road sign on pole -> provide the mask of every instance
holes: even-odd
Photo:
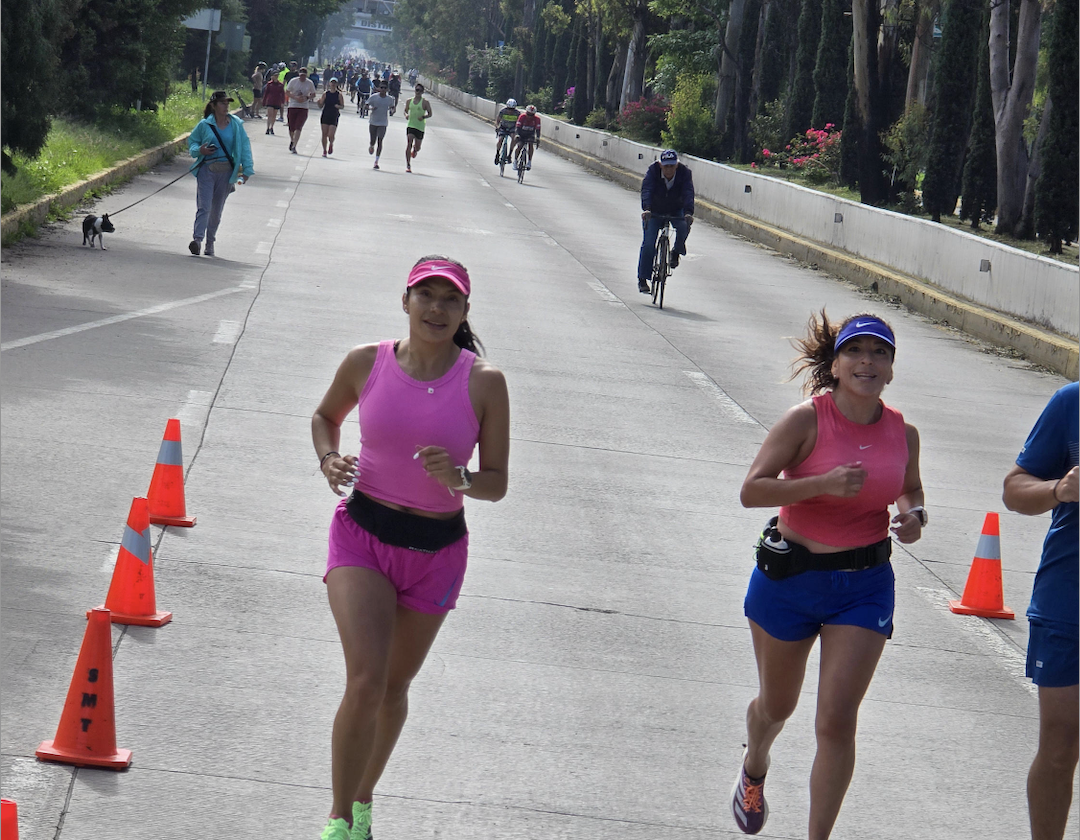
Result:
[[[221,9],[206,9],[200,10],[182,21],[183,25],[188,28],[207,31],[207,46],[203,76],[203,98],[206,99],[206,89],[212,33],[219,30],[221,22]]]

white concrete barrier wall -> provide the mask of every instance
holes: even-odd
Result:
[[[928,221],[830,196],[789,182],[686,156],[693,171],[697,194],[706,201],[811,240],[928,281],[945,290],[992,309],[1031,321],[1074,337],[1080,335],[1080,268],[1033,254]],[[630,141],[603,131],[580,127],[545,116],[544,135],[574,150],[631,171],[643,172],[659,155],[660,148]],[[493,122],[500,105],[434,81],[427,86],[436,95]]]

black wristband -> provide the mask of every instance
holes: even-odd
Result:
[[[333,455],[337,455],[340,456],[340,453],[332,450],[324,455],[320,460],[319,466],[321,470],[327,458]]]

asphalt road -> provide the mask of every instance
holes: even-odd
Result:
[[[897,625],[861,711],[858,766],[834,838],[1015,840],[1026,835],[1025,777],[1037,739],[1037,701],[1023,674],[1027,604],[1047,520],[1003,512],[1000,483],[1047,399],[1064,381],[754,244],[699,223],[661,311],[636,291],[637,196],[541,149],[523,185],[497,174],[491,128],[437,101],[422,152],[405,175],[403,117],[393,118],[380,171],[372,171],[365,122],[346,111],[332,158],[321,159],[315,114],[294,157],[280,123],[276,138],[249,122],[257,175],[229,199],[214,259],[188,255],[195,186],[190,177],[151,196],[188,165],[175,160],[100,201],[97,212],[118,212],[106,253],[81,247],[80,217],[2,253],[0,531],[2,537],[0,776],[4,796],[19,803],[22,838],[317,838],[330,804],[329,733],[345,670],[322,583],[327,525],[336,500],[317,471],[308,419],[350,346],[405,334],[400,302],[408,269],[420,255],[443,252],[466,263],[474,280],[471,323],[510,385],[512,415],[511,482],[504,502],[468,504],[472,552],[463,594],[413,689],[411,719],[376,796],[377,838],[695,839],[740,837],[727,808],[757,677],[742,607],[753,541],[768,513],[741,509],[737,490],[766,431],[801,394],[788,379],[791,345],[812,311],[881,313],[894,325],[900,349],[886,400],[920,428],[929,525],[921,542],[896,549]],[[158,607],[175,613],[165,628],[113,628],[117,743],[135,756],[123,773],[38,763],[33,751],[55,733],[86,623],[83,612],[104,600],[132,496],[145,494],[168,417],[181,418],[189,529],[152,527]],[[772,752],[767,838],[805,838],[817,657],[813,654],[800,706]],[[1018,612],[1012,623],[952,615],[945,602],[962,591],[986,512],[1001,511],[1005,602]],[[358,440],[351,420],[342,440]]]

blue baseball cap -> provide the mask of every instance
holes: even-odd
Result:
[[[835,341],[834,351],[839,349],[845,343],[851,339],[860,336],[871,336],[881,339],[895,349],[896,345],[894,335],[890,328],[881,320],[872,316],[852,318],[841,330]]]
[[[672,149],[667,149],[662,152],[659,158],[661,165],[674,165],[678,163],[678,155],[676,151]]]

